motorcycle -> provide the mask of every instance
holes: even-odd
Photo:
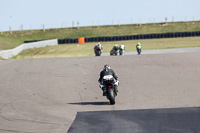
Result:
[[[119,49],[119,55],[123,55],[124,50],[123,49]]]
[[[101,56],[101,54],[102,52],[100,47],[99,46],[96,50],[95,48],[95,55],[97,56]]]
[[[110,52],[111,57],[113,55],[117,55],[118,54],[118,50],[116,50],[112,49]]]
[[[142,54],[141,53],[141,48],[137,48],[138,55]]]
[[[106,96],[108,100],[109,100],[111,105],[114,105],[115,103],[115,98],[117,95],[117,91],[116,93],[115,88],[116,84],[118,87],[119,81],[115,82],[115,80],[112,75],[106,75],[108,76],[104,76],[103,79],[103,85],[99,86],[102,87],[100,88],[105,87],[106,91]]]

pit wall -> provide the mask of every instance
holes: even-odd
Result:
[[[0,57],[4,59],[8,59],[19,54],[21,51],[28,49],[38,48],[42,47],[51,46],[58,45],[58,41],[57,39],[53,39],[51,40],[39,41],[37,42],[25,43],[13,49],[5,50],[1,50],[0,53]]]

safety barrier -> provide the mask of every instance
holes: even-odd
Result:
[[[21,45],[13,49],[5,50],[1,50],[0,53],[0,57],[6,59],[10,58],[17,55],[18,54],[22,51],[26,49],[36,48],[48,46],[58,45],[58,40],[56,39],[51,39],[53,40],[48,40],[35,42],[27,43]]]
[[[197,31],[193,32],[183,32],[167,33],[160,33],[146,34],[134,35],[118,36],[114,36],[98,37],[93,37],[85,38],[85,42],[96,42],[113,41],[117,41],[130,40],[147,39],[151,39],[166,38],[170,38],[185,37],[189,37],[200,36],[200,31]],[[58,44],[63,44],[74,43],[78,43],[78,39],[58,39]]]
[[[78,43],[78,39],[58,39],[58,44],[65,44],[74,43]]]
[[[80,37],[79,39],[78,37],[78,43],[85,43],[85,38],[84,37]]]
[[[115,41],[131,40],[144,39],[151,39],[166,38],[170,38],[185,37],[189,37],[200,36],[200,31],[196,31],[192,32],[184,32],[166,33],[161,33],[145,34],[135,35],[117,36],[113,36],[99,37],[95,37],[83,38],[85,37],[74,39],[56,39],[40,41],[40,40],[25,41],[24,44],[21,45],[13,49],[5,50],[1,50],[0,53],[0,57],[6,59],[15,56],[25,49],[37,48],[42,47],[55,45],[62,44],[77,43],[92,42],[96,42]]]

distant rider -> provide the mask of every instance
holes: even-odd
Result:
[[[96,56],[98,51],[99,50],[102,52],[103,47],[102,46],[100,42],[98,42],[94,47],[94,51]]]
[[[125,50],[125,48],[124,44],[121,44],[119,48],[119,49],[124,50]]]
[[[117,55],[119,47],[118,48],[118,44],[115,44],[111,50],[110,53],[110,55]]]
[[[117,51],[119,49],[118,44],[116,44],[113,46],[113,50]]]
[[[141,53],[142,47],[141,43],[139,41],[136,46],[136,47],[138,54]]]
[[[123,53],[125,49],[125,48],[124,44],[122,44],[119,46],[119,51],[120,49]]]
[[[103,86],[103,77],[108,75],[112,75],[114,79],[114,83],[119,82],[117,80],[118,78],[115,73],[110,67],[107,63],[105,66],[104,64],[104,67],[102,71],[100,73],[100,77],[98,81],[100,84],[100,86],[103,92],[103,96],[104,95],[106,94],[106,90]],[[115,91],[118,92],[118,84],[115,84]]]

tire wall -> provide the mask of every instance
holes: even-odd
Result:
[[[113,36],[97,37],[93,37],[85,38],[85,42],[98,42],[115,41],[131,40],[146,39],[153,39],[166,38],[170,38],[185,37],[189,37],[200,36],[200,31],[196,31],[194,32],[183,32],[167,33],[160,33],[146,34],[134,35],[118,36]],[[58,44],[65,44],[74,43],[78,43],[78,39],[58,39]]]

